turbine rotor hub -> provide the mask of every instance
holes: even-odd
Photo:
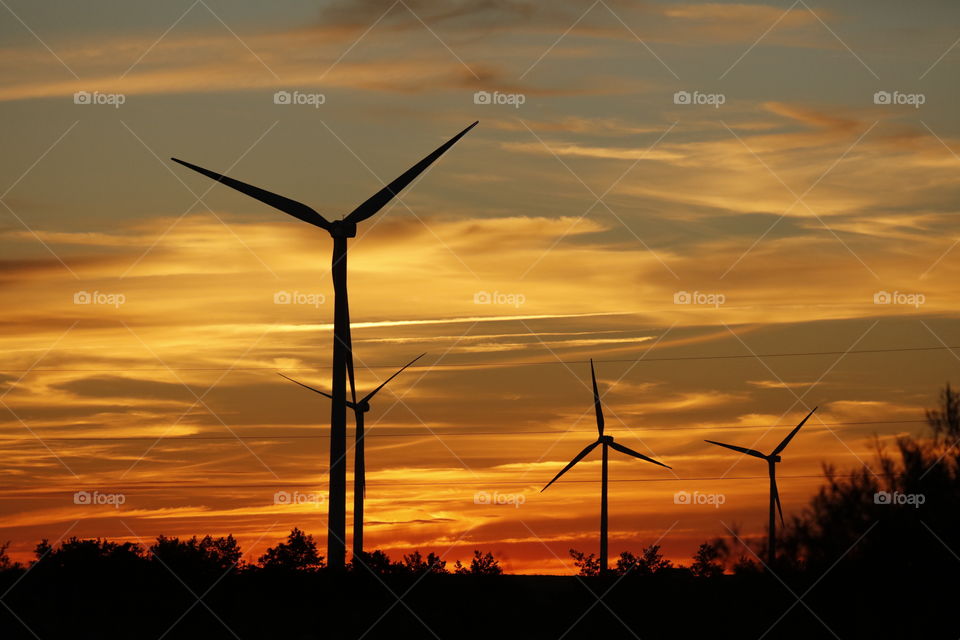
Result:
[[[613,436],[608,435],[604,435],[599,438],[599,441],[605,444],[611,444],[614,440]]]
[[[774,455],[769,458],[773,463],[777,463],[781,462],[781,456],[779,455]]]
[[[333,220],[330,224],[330,233],[332,237],[350,238],[355,237],[357,232],[357,227],[355,222],[351,222],[344,220]]]

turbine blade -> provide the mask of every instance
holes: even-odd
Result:
[[[720,446],[742,453],[766,460],[767,456],[758,451],[734,445],[726,444],[710,440],[705,440],[706,442]]]
[[[627,447],[615,442],[610,442],[609,446],[618,451],[625,454],[671,469],[672,467],[632,450]]]
[[[782,526],[784,526],[784,522],[781,503],[780,501],[779,494],[775,478],[774,477],[772,484],[772,489],[774,500],[778,509]]]
[[[332,400],[332,395],[323,391],[322,391],[300,382],[283,374],[278,372],[278,375],[300,386],[320,394]]]
[[[792,439],[810,417],[817,408],[816,406],[784,439],[770,455],[776,455],[783,451]]]
[[[422,353],[401,368],[384,381],[377,387],[363,398],[360,402],[368,402],[389,382],[403,371],[425,355],[427,353]]]
[[[593,361],[591,357],[590,361],[594,400],[597,424],[599,436],[603,436],[605,422],[603,417],[602,408],[597,385]]]
[[[331,399],[332,399],[332,395],[326,392],[322,391],[298,381],[283,374],[278,372],[278,375],[300,386]],[[347,401],[345,403],[347,407],[351,408],[355,408],[354,403]]]
[[[592,443],[586,447],[551,480],[541,491],[542,492],[551,485],[578,462],[591,452],[594,448],[600,444],[599,440]]]
[[[362,495],[365,499],[366,495],[365,470],[365,457],[360,449],[358,448],[358,451],[354,453],[360,452],[360,456],[355,459],[355,473],[358,477],[357,485],[358,483]],[[360,447],[365,447],[365,435],[363,433],[357,446]]]
[[[293,200],[228,177],[176,158],[170,158],[174,161],[193,170],[275,208],[303,221],[329,231],[331,227],[330,223],[317,212],[308,206]]]
[[[350,329],[349,306],[345,305],[346,309],[345,313],[346,319],[347,338],[345,342],[346,354],[346,365],[350,387],[351,399],[353,406],[357,406],[355,375],[352,348],[352,337]]]
[[[353,363],[352,350],[348,349],[347,358],[347,368],[350,387],[351,397],[352,404],[356,404],[356,390],[354,368]]]
[[[478,123],[474,122],[458,134],[442,145],[363,203],[346,216],[345,220],[349,222],[358,223],[374,215],[401,191]]]

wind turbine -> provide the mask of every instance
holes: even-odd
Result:
[[[328,566],[335,570],[343,570],[345,561],[346,477],[346,384],[347,368],[352,366],[349,312],[347,293],[347,239],[356,236],[357,223],[369,219],[478,123],[474,122],[365,201],[342,219],[329,221],[316,211],[307,205],[175,158],[170,158],[180,164],[301,220],[327,231],[333,239],[332,276],[335,297],[332,375],[332,391],[330,445],[327,555]]]
[[[816,406],[780,443],[768,456],[756,450],[718,442],[710,440],[704,440],[710,443],[765,460],[768,465],[770,484],[769,518],[768,539],[768,567],[773,565],[775,558],[775,523],[774,506],[775,504],[780,516],[782,526],[784,523],[781,504],[775,478],[775,465],[781,461],[781,453],[817,408]]]
[[[612,448],[617,451],[670,469],[671,467],[632,450],[615,442],[612,436],[604,435],[604,418],[594,370],[593,360],[590,359],[594,401],[598,433],[598,439],[587,446],[579,453],[542,489],[541,493],[545,490],[571,468],[590,453],[597,445],[602,445],[602,473],[600,527],[600,569],[602,573],[606,573],[608,569],[608,510],[607,506],[608,486],[608,449]]]
[[[416,357],[397,371],[369,393],[358,401],[344,401],[345,406],[354,410],[356,428],[354,453],[355,459],[354,484],[353,544],[353,555],[356,560],[362,560],[363,546],[364,501],[365,493],[364,414],[370,411],[370,400],[388,383],[403,371],[425,355],[425,353]],[[333,399],[332,395],[300,382],[281,373],[277,373],[282,377],[303,387],[320,394],[328,398]]]

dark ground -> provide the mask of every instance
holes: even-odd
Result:
[[[940,576],[849,575],[839,566],[820,580],[784,578],[790,589],[772,576],[762,574],[699,579],[679,574],[594,578],[535,576],[478,576],[438,575],[381,577],[349,574],[340,578],[324,573],[254,571],[224,576],[185,576],[186,585],[166,570],[93,572],[8,571],[0,575],[6,608],[0,607],[0,638],[82,639],[105,638],[288,638],[294,640],[311,638],[482,638],[486,640],[506,638],[803,638],[957,638],[960,632],[956,611],[955,568],[946,567]]]

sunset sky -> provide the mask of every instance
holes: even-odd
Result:
[[[341,2],[222,0],[38,2],[3,0],[0,5],[0,116],[4,151],[0,158],[0,537],[23,560],[41,538],[100,537],[148,542],[157,535],[236,535],[252,561],[296,525],[325,542],[329,402],[276,376],[277,371],[327,389],[333,314],[329,235],[169,162],[173,155],[306,203],[330,219],[339,218],[475,119],[481,123],[395,201],[362,226],[350,249],[350,299],[359,386],[366,391],[422,351],[428,355],[388,386],[368,416],[366,545],[397,556],[418,549],[466,560],[474,548],[493,551],[511,573],[571,573],[568,548],[597,552],[600,458],[597,451],[542,495],[539,489],[595,436],[588,358],[595,358],[609,434],[673,470],[611,454],[610,556],[658,542],[674,562],[687,562],[701,541],[735,530],[752,537],[764,533],[768,494],[763,463],[702,442],[705,437],[770,451],[815,404],[820,407],[786,452],[778,471],[785,515],[799,514],[821,483],[824,463],[846,472],[874,463],[875,442],[924,431],[923,413],[946,381],[960,379],[959,328],[953,301],[960,293],[958,72],[960,67],[960,4],[938,1],[716,3],[498,0]],[[724,495],[722,506],[675,504],[680,491]],[[123,495],[123,505],[74,504],[77,491]],[[278,490],[307,497],[299,504],[274,504]],[[512,504],[481,504],[491,495]]]

